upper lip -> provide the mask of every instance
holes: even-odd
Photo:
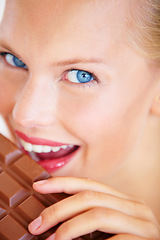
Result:
[[[32,143],[30,144],[43,145],[54,146],[56,147],[64,145],[68,145],[70,144],[57,142],[54,141],[41,138],[32,137],[28,136],[25,134],[16,130],[15,132],[17,136],[27,142]]]

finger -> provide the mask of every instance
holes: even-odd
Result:
[[[114,237],[109,237],[109,234],[108,237],[105,239],[104,238],[104,236],[103,236],[99,238],[98,239],[98,240],[148,240],[148,239],[140,237],[133,235],[135,236],[128,234],[119,234],[117,235],[112,236]],[[45,240],[56,240],[55,238],[55,234],[52,235]],[[154,240],[153,238],[152,240]]]
[[[36,182],[33,185],[34,189],[39,192],[44,194],[53,193],[53,192],[56,193],[64,192],[68,194],[75,194],[82,191],[86,190],[90,190],[100,192],[106,193],[120,197],[126,199],[135,200],[137,199],[131,198],[131,197],[117,191],[106,185],[102,183],[96,182],[88,178],[60,177],[54,177],[56,178],[51,178],[47,180],[44,180]]]
[[[47,240],[55,240],[55,234],[53,234],[46,239]]]
[[[153,240],[159,239],[160,236],[158,231],[155,226],[151,223],[146,221],[130,217],[130,216],[125,215],[122,213],[112,210],[104,208],[95,208],[81,214],[63,223],[57,230],[55,234],[55,239],[61,240],[64,238],[64,234],[65,234],[65,238],[66,240],[73,239],[82,235],[84,235],[94,231],[97,230],[108,233],[114,234],[118,234],[123,233],[137,236],[138,237],[150,239],[155,239]],[[85,223],[87,222],[88,224]]]
[[[141,237],[154,239],[158,239],[160,235],[156,227],[150,222],[131,217],[120,212],[109,209],[103,208],[95,208],[76,216],[65,222],[60,226],[56,232],[57,239],[63,239],[65,233],[66,239],[72,239],[89,233],[98,230],[104,232],[116,234],[123,233],[133,234]],[[45,217],[42,212],[41,219],[41,224],[36,226],[36,228],[32,227],[32,223],[29,228],[30,232],[35,235],[40,234],[44,232],[53,226],[54,221],[56,218],[56,216],[52,215],[52,219],[51,217]]]
[[[127,234],[120,234],[116,235],[106,240],[148,240],[148,239],[133,235]],[[152,240],[154,240],[153,238]]]
[[[88,190],[89,195],[85,194],[86,198],[85,205],[87,205],[91,200],[93,205],[89,207],[99,206],[101,205],[100,201],[98,204],[98,197],[99,197],[96,193],[94,194],[96,191],[100,193],[106,193],[107,195],[102,204],[102,206],[106,206],[106,207],[119,210],[127,214],[144,219],[152,221],[158,226],[159,224],[153,213],[150,208],[140,201],[138,201],[134,198],[128,196],[113,189],[104,184],[96,182],[90,179],[86,178],[63,177],[57,177],[55,178],[51,178],[47,180],[45,180],[39,181],[34,184],[34,189],[39,192],[44,194],[49,193],[57,193],[64,192],[68,194],[76,194],[77,192],[81,192],[87,190]],[[113,200],[111,196],[116,196],[120,199],[113,198]],[[103,205],[104,201],[106,201],[106,205]],[[95,202],[97,202],[97,205],[94,205]],[[76,202],[74,206],[77,206]],[[67,205],[65,209],[68,207]],[[74,203],[72,206],[73,207]]]
[[[133,202],[129,200],[125,200],[111,195],[97,192],[89,191],[84,191],[77,194],[71,196],[45,209],[41,214],[43,218],[43,223],[44,225],[46,221],[47,222],[46,226],[46,230],[56,225],[61,222],[63,222],[90,209],[96,208],[98,207],[102,207],[118,211],[131,216],[133,217],[140,218],[146,220],[151,221],[150,212],[148,213],[146,209],[146,206],[141,205],[143,204]]]
[[[62,222],[81,213],[82,212],[98,207],[102,207],[119,211],[124,213],[133,217],[139,218],[157,223],[154,219],[153,214],[148,207],[139,203],[124,199],[108,194],[87,190],[71,196],[61,201],[56,203],[45,209],[41,215],[49,220],[53,225],[57,225],[60,222]],[[50,220],[48,219],[51,218]]]

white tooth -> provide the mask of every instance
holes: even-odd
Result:
[[[20,141],[22,145],[26,151],[31,152],[32,150],[32,144],[29,143],[24,141],[25,140],[20,139]]]
[[[74,145],[70,144],[69,146],[70,148],[74,147]]]
[[[37,153],[41,153],[42,151],[42,145],[32,145],[32,150]]]
[[[61,146],[62,149],[66,149],[68,146],[69,145],[65,145]]]
[[[19,139],[21,144],[24,146],[25,142],[24,140],[20,139]]]
[[[43,152],[47,153],[51,151],[52,149],[52,147],[48,146],[43,146],[42,149]]]
[[[60,147],[52,147],[52,151],[54,152],[58,152],[60,149]]]
[[[20,139],[20,143],[22,144],[23,148],[27,142],[23,141],[25,140]]]
[[[26,151],[31,152],[32,150],[32,144],[25,142],[23,146],[24,146],[24,148]]]

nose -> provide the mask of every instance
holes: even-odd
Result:
[[[14,107],[12,115],[13,117],[13,121],[19,126],[27,128],[39,126],[48,126],[52,124],[55,120],[56,119],[54,114],[56,103],[56,91],[53,83],[53,79],[49,79],[44,76],[34,76],[27,80],[27,81],[24,87],[18,97]]]

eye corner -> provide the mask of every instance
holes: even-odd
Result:
[[[9,65],[11,67],[21,69],[28,70],[28,68],[26,64],[19,58],[13,54],[8,52],[7,52],[3,51],[5,52],[0,52],[0,56],[4,58],[4,60],[8,66]]]
[[[6,55],[6,54],[10,54],[7,52],[0,52],[0,56],[2,56],[2,57]]]

